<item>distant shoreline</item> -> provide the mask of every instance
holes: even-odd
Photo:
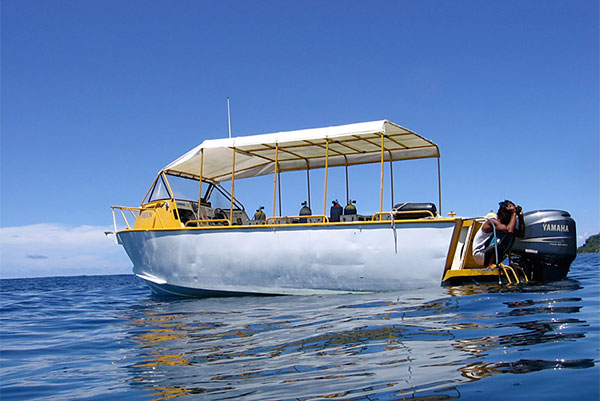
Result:
[[[600,234],[596,234],[589,237],[582,246],[577,249],[577,254],[584,253],[600,253]]]

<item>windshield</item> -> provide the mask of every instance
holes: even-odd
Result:
[[[158,200],[170,199],[170,195],[163,177],[161,174],[156,181],[154,187],[153,187],[148,201],[151,202]]]
[[[167,175],[168,182],[173,192],[173,198],[175,199],[191,201],[198,201],[199,191],[199,183],[197,180],[180,177],[171,175]]]
[[[210,183],[208,188],[203,198],[203,202],[205,200],[210,203],[213,208],[229,209],[231,205],[231,198],[229,194],[221,187]],[[235,199],[233,205],[234,209],[243,209],[243,206],[236,201]]]
[[[159,200],[170,199],[171,195],[168,188],[172,190],[174,199],[194,202],[198,202],[199,189],[199,181],[195,179],[187,178],[166,174],[169,186],[167,187],[164,176],[161,173],[150,193],[149,202]],[[208,182],[203,182],[203,194],[202,203],[206,202],[214,208],[229,209],[231,204],[230,196],[226,190],[219,186]],[[243,209],[243,206],[234,200],[234,209]]]

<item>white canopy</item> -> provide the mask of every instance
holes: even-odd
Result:
[[[441,156],[436,144],[407,129],[386,120],[377,121],[322,128],[310,129],[205,141],[165,167],[163,171],[171,174],[212,180],[218,182],[231,180],[233,171],[233,155],[235,151],[235,179],[275,173],[276,161],[278,165],[277,171],[290,171],[322,168],[327,166],[339,166],[381,162],[383,145],[383,161],[391,161],[437,157]]]

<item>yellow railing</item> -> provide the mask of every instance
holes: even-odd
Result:
[[[121,213],[123,220],[125,223],[127,227],[127,229],[131,229],[131,227],[128,221],[124,211],[129,211],[134,219],[138,217],[134,214],[134,210],[135,211],[139,213],[144,209],[137,207],[133,207],[115,206],[111,206],[113,218],[113,222],[115,231],[115,234],[118,230],[117,231],[117,226],[116,215],[115,210],[117,210]]]
[[[156,219],[157,226],[152,225],[152,228],[164,229],[173,228],[172,226],[166,226],[157,210],[165,205],[162,203],[140,207],[111,206],[113,217],[113,221],[115,232],[119,231],[117,227],[117,211],[120,213],[127,230],[133,230],[135,223],[131,224],[128,219],[126,212],[129,212],[134,220],[145,212],[150,212]],[[294,224],[326,224],[330,223],[330,219],[325,215],[301,215],[297,216],[276,216],[267,218],[263,224],[268,225],[279,224],[283,225]],[[194,224],[198,227],[212,225],[219,225],[231,227],[235,225],[227,218],[221,218],[219,219],[201,219],[189,220],[184,225],[185,228],[192,228]],[[435,217],[430,211],[422,210],[410,211],[397,212],[394,216],[403,215],[408,215],[428,213],[431,217]],[[391,216],[391,212],[380,212],[374,214],[371,219],[371,222],[382,221],[384,216]],[[321,222],[308,222],[308,219],[319,219]],[[307,221],[303,223],[299,223],[299,221]]]
[[[509,284],[513,284],[513,283],[508,272],[511,272],[515,280],[515,283],[519,284],[523,282],[528,283],[529,281],[526,273],[522,267],[515,265],[505,265],[501,263],[495,266],[501,271],[504,272]],[[521,272],[523,278],[521,279],[517,273],[517,270]]]
[[[267,218],[265,224],[275,224],[272,222],[279,220],[284,220],[287,222],[283,224],[289,224],[288,221],[296,219],[301,219],[318,218],[322,220],[322,223],[329,223],[329,219],[327,216],[323,215],[304,215],[302,216],[279,216],[271,217]]]
[[[138,215],[145,211],[151,211],[160,207],[164,204],[157,204],[152,206],[140,207],[111,206],[113,217],[113,221],[115,233],[118,231],[117,226],[116,215],[115,210],[118,210],[120,212],[127,229],[131,230],[132,228],[128,221],[125,211],[129,211],[134,219],[137,219]],[[161,228],[165,228],[159,213],[153,213],[158,219]],[[134,212],[138,212],[137,216]]]

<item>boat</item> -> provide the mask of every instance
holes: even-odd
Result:
[[[497,260],[509,259],[508,264],[478,267],[470,253],[475,232],[485,221],[484,217],[460,217],[452,213],[442,215],[440,149],[433,141],[388,120],[381,120],[320,128],[206,140],[161,169],[138,207],[112,206],[115,241],[122,245],[133,264],[133,273],[144,281],[156,294],[184,296],[280,295],[332,294],[391,291],[424,286],[490,280],[510,284],[542,279],[564,279],[575,256],[575,223],[568,212],[557,210],[533,211],[525,214],[526,235],[512,242]],[[393,170],[394,164],[429,159],[437,166],[436,199],[417,202],[393,202]],[[373,198],[374,209],[366,213],[350,200],[348,170],[373,165],[380,167],[375,180],[380,190],[361,194]],[[301,211],[291,216],[282,212],[281,177],[293,172],[306,173],[306,194]],[[259,177],[271,181],[273,190],[252,195],[273,204],[269,211],[259,206],[253,216],[249,215],[236,190],[242,181]],[[345,171],[347,204],[344,208],[335,200],[330,209],[329,176],[335,169]],[[311,198],[311,177],[317,170],[323,175],[323,199],[316,204]],[[384,180],[386,165],[390,178],[392,202],[384,209]]]

